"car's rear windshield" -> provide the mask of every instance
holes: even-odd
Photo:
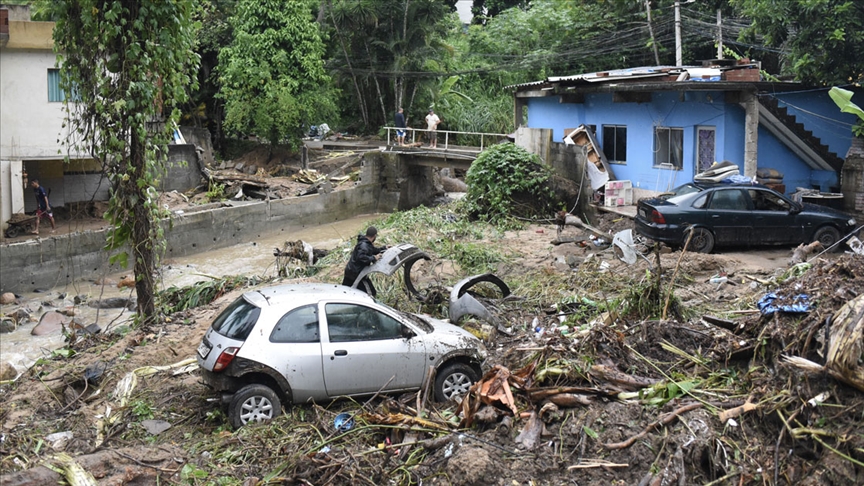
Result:
[[[661,198],[672,203],[677,203],[680,199],[681,196],[685,196],[692,193],[701,192],[704,188],[691,184],[684,184],[673,189],[669,192],[662,195],[661,194]]]
[[[260,314],[260,308],[248,302],[242,296],[226,308],[212,323],[212,329],[223,336],[236,340],[245,341],[257,321]]]

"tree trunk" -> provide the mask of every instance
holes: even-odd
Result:
[[[332,1],[328,1],[328,4],[331,15],[331,20],[340,42],[346,61],[353,84],[357,93],[358,101],[358,107],[365,126],[369,125],[368,111],[365,105],[365,101],[356,76],[354,72],[350,57],[348,54],[344,39],[337,23],[333,17],[332,12],[333,10]]]
[[[133,210],[134,220],[132,224],[133,229],[131,237],[132,253],[134,260],[134,272],[136,279],[137,310],[141,325],[153,324],[156,315],[154,274],[156,261],[155,243],[152,237],[154,222],[150,207],[145,203],[151,196],[148,192],[149,184],[138,185],[138,180],[148,180],[144,143],[134,129],[131,136],[130,153],[130,163],[132,167],[132,177],[122,183],[126,193],[137,197],[138,201]]]

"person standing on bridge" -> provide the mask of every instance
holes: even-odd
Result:
[[[405,145],[406,127],[406,120],[403,112],[403,108],[400,107],[395,115],[395,125],[397,129],[396,133],[397,135],[397,143],[400,147]]]
[[[432,109],[430,109],[425,119],[427,123],[427,128],[429,132],[429,136],[430,148],[437,148],[437,127],[441,122],[440,118],[436,115]]]

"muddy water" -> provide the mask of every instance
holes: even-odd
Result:
[[[190,285],[196,282],[226,275],[275,276],[276,272],[273,250],[284,245],[285,241],[304,240],[315,248],[333,249],[348,240],[353,241],[358,233],[364,231],[369,222],[382,215],[364,215],[333,223],[305,228],[288,233],[282,232],[246,243],[180,258],[173,258],[163,262],[161,288]],[[39,319],[45,312],[73,307],[75,296],[82,295],[92,300],[135,295],[128,289],[119,289],[114,285],[98,285],[88,281],[81,281],[69,286],[49,289],[43,292],[24,294],[20,300],[22,305],[30,310],[34,318]],[[30,323],[22,326],[12,333],[0,334],[0,360],[13,364],[20,372],[32,365],[38,358],[50,355],[53,350],[63,347],[65,339],[59,331],[48,335],[34,336],[30,334],[35,324]],[[95,309],[85,305],[74,307],[77,318],[86,324],[97,323],[103,330],[131,324],[132,312],[124,309]],[[129,272],[105,276],[116,282]],[[13,306],[4,306],[1,312],[8,313],[14,311]]]

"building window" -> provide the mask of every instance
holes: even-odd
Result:
[[[48,102],[63,102],[67,100],[67,95],[61,87],[61,78],[59,69],[48,69],[47,75],[48,95]],[[73,88],[73,96],[68,97],[72,101],[80,101],[80,97],[76,96],[75,90]]]
[[[676,169],[682,169],[683,165],[683,128],[656,127],[655,130],[655,143],[654,152],[655,156],[654,167],[667,167],[670,165]]]
[[[627,150],[626,133],[626,126],[612,125],[603,125],[603,141],[602,145],[604,153],[608,162],[622,164],[626,163],[627,158],[626,155]]]
[[[60,74],[59,69],[48,69],[48,102],[61,102],[65,101],[65,94],[60,86]]]

